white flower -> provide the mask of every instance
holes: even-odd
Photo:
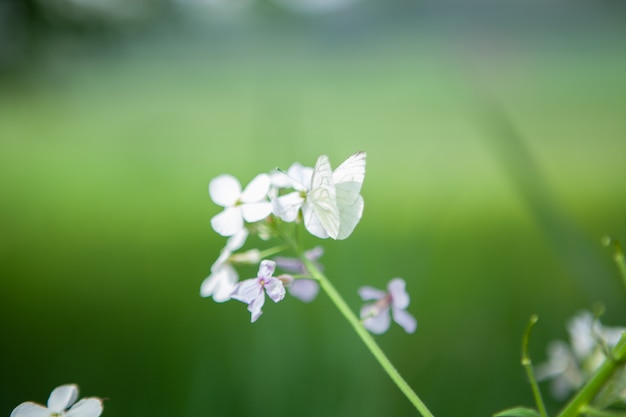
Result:
[[[59,417],[63,416],[72,417],[99,417],[103,409],[102,401],[95,397],[83,399],[74,404],[78,397],[78,389],[77,385],[71,384],[56,387],[51,393],[47,403],[47,407],[31,402],[25,402],[16,407],[12,412],[10,417]]]
[[[384,333],[389,328],[391,319],[390,314],[391,309],[394,321],[404,328],[407,333],[413,333],[416,329],[417,323],[414,317],[406,311],[410,300],[409,296],[405,289],[406,285],[405,281],[400,278],[395,278],[388,283],[387,292],[369,286],[361,287],[358,291],[360,296],[364,301],[371,300],[375,300],[376,302],[364,305],[361,310],[360,314],[364,326],[370,331],[377,334]]]
[[[224,302],[230,299],[230,296],[239,278],[237,273],[231,262],[231,256],[233,252],[241,248],[244,244],[248,235],[248,231],[243,227],[239,232],[228,239],[226,245],[222,250],[220,255],[211,268],[211,273],[203,282],[201,286],[200,293],[202,297],[207,297],[212,296],[214,301],[219,302]]]
[[[270,187],[270,177],[266,174],[257,175],[242,192],[240,182],[231,175],[223,174],[213,179],[209,185],[209,193],[213,201],[226,209],[211,218],[211,225],[216,232],[223,236],[233,236],[244,227],[244,220],[250,223],[259,221],[270,215],[272,211],[272,206],[267,197]]]
[[[275,262],[268,260],[263,260],[260,265],[257,277],[243,281],[236,285],[232,293],[231,298],[244,302],[248,304],[248,309],[251,313],[251,322],[255,322],[262,313],[261,309],[264,304],[265,298],[265,291],[274,302],[278,302],[284,298],[285,294],[285,288],[283,282],[279,279],[272,276],[276,266]]]
[[[544,380],[551,379],[551,390],[552,394],[556,399],[563,400],[574,390],[579,388],[584,383],[584,376],[579,366],[578,361],[576,356],[568,344],[562,341],[551,341],[547,348],[548,358],[547,362],[537,366],[535,370],[537,380]]]
[[[306,196],[311,186],[311,181],[313,173],[313,168],[303,166],[297,162],[291,165],[286,173],[278,171],[272,175],[272,184],[277,188],[292,188],[296,191],[281,196],[275,197],[272,201],[273,209],[273,213],[284,221],[288,222],[292,222],[296,220],[298,213],[305,201]]]
[[[606,359],[605,348],[611,349],[617,344],[624,332],[624,328],[603,326],[590,312],[584,311],[579,313],[569,321],[567,326],[570,338],[571,346],[561,341],[551,342],[548,347],[548,362],[538,365],[536,372],[538,380],[552,379],[552,392],[556,399],[563,399],[574,390],[579,388],[590,378]]]

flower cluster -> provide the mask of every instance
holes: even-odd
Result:
[[[319,261],[325,250],[319,246],[306,251],[300,250],[292,224],[302,224],[309,233],[319,238],[344,239],[351,235],[363,213],[364,202],[360,193],[365,174],[366,156],[365,152],[356,152],[333,170],[327,156],[320,156],[313,167],[306,167],[297,162],[284,171],[280,170],[259,174],[244,189],[236,178],[225,174],[214,178],[209,185],[209,193],[214,202],[224,209],[211,218],[211,225],[217,233],[228,238],[225,246],[211,268],[211,272],[201,285],[200,294],[204,297],[212,297],[217,303],[233,299],[246,303],[253,323],[261,316],[266,294],[274,302],[282,301],[287,293],[305,302],[311,302],[320,291],[319,276],[315,277],[306,265],[320,272],[324,269]],[[361,312],[364,327],[374,333],[383,333],[388,329],[391,317],[409,333],[415,332],[417,321],[406,311],[409,301],[404,280],[397,278],[390,282],[386,292],[365,286],[358,291],[364,301],[375,301],[364,306]],[[265,250],[255,249],[239,252],[251,234],[256,234],[264,241],[276,236],[285,244]],[[257,276],[240,282],[235,266],[244,264],[259,265]],[[289,248],[298,253],[298,257],[278,256],[267,258]],[[285,273],[274,277],[277,268]]]
[[[303,220],[306,228],[312,235],[322,238],[345,239],[351,234],[361,217],[363,209],[363,200],[360,193],[365,174],[366,152],[359,152],[351,156],[333,171],[327,156],[319,156],[314,168],[307,168],[296,162],[286,172],[276,171],[269,174],[259,174],[242,190],[240,182],[231,175],[224,174],[213,179],[209,185],[209,193],[214,202],[225,209],[211,219],[212,228],[222,236],[234,236],[245,227],[245,223],[253,223],[261,221],[273,215],[285,222],[293,222]]]
[[[12,412],[10,417],[59,417],[63,416],[72,417],[97,417],[101,415],[103,408],[101,399],[95,397],[83,399],[77,402],[78,394],[78,387],[74,384],[69,384],[60,386],[54,389],[50,395],[47,403],[47,407],[31,402],[25,402],[17,406]]]
[[[609,350],[617,345],[626,328],[604,326],[589,311],[583,311],[570,320],[567,327],[570,338],[570,344],[559,340],[549,343],[547,351],[549,360],[535,368],[538,380],[550,379],[552,392],[556,399],[564,399],[573,391],[581,387],[605,361]],[[611,400],[617,400],[626,401],[626,388],[622,388]],[[621,378],[626,378],[626,374],[622,373]]]
[[[252,322],[256,321],[260,315],[265,293],[275,302],[283,300],[286,286],[291,295],[306,302],[313,301],[319,290],[319,285],[310,275],[300,258],[276,257],[273,261],[262,259],[281,250],[281,248],[274,248],[264,251],[254,249],[238,253],[252,231],[265,240],[272,236],[283,237],[284,232],[280,228],[289,223],[303,223],[307,231],[320,238],[345,239],[351,234],[362,216],[364,203],[360,191],[365,175],[366,153],[359,152],[351,156],[333,171],[327,156],[320,156],[313,168],[294,163],[285,171],[278,170],[257,175],[244,189],[235,177],[225,174],[216,177],[209,183],[209,194],[213,201],[224,209],[211,218],[211,225],[217,233],[228,238],[225,246],[211,268],[211,273],[202,283],[200,293],[202,297],[212,297],[216,303],[234,299],[248,304]],[[260,264],[258,276],[239,283],[239,278],[235,264]],[[303,256],[319,268],[319,259],[324,252],[320,246],[303,253]],[[274,279],[273,274],[276,267],[288,273]]]

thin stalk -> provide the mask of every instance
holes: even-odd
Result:
[[[584,413],[588,416],[595,417],[626,417],[626,413],[620,412],[609,411],[605,410],[601,410],[591,407],[587,407],[584,409]]]
[[[574,397],[570,401],[558,415],[557,417],[575,417],[587,411],[591,402],[598,393],[619,368],[622,364],[626,362],[626,332],[611,353],[610,357],[608,357],[592,377]]]
[[[423,417],[434,417],[425,405],[396,369],[372,337],[335,288],[322,272],[310,261],[303,254],[298,253],[301,260],[313,277],[319,281],[320,285],[342,314],[354,329],[363,342],[386,372],[393,381],[414,406]]]
[[[522,354],[521,363],[525,370],[530,383],[534,398],[539,411],[542,417],[547,417],[546,409],[534,373],[531,359],[528,353],[528,347],[530,335],[532,329],[538,320],[537,316],[533,315],[530,319],[523,337],[522,344]]]

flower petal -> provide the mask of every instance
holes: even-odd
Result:
[[[268,201],[263,201],[265,202],[247,203],[242,205],[241,208],[243,217],[247,222],[251,223],[256,222],[262,220],[266,218],[272,213],[273,209],[272,204]]]
[[[288,176],[292,179],[292,184],[293,188],[299,191],[306,191],[310,189],[313,172],[313,168],[309,167],[303,167],[300,163],[296,162],[290,166],[287,172]]]
[[[225,249],[231,252],[240,249],[244,245],[249,233],[247,229],[243,228],[240,231],[228,238]]]
[[[71,406],[76,400],[78,396],[78,389],[77,385],[73,384],[69,384],[56,387],[51,393],[47,403],[49,409],[54,412],[61,412],[65,410]]]
[[[384,298],[386,294],[384,291],[368,286],[363,286],[358,289],[358,293],[361,298],[365,301],[370,300],[378,300]]]
[[[390,318],[389,309],[387,308],[381,311],[375,311],[379,308],[374,304],[370,304],[362,307],[361,312],[361,317],[366,317],[363,321],[364,327],[373,333],[378,334],[384,333],[389,328],[391,320]]]
[[[281,280],[273,277],[266,281],[264,286],[268,296],[275,302],[279,302],[284,298],[285,294],[285,288]]]
[[[263,260],[259,266],[258,277],[263,279],[268,280],[271,278],[276,266],[276,262],[269,260]]]
[[[213,296],[213,300],[217,302],[224,302],[230,299],[233,291],[238,280],[238,275],[235,269],[229,264],[223,264],[220,268],[214,271],[205,279],[201,285],[200,294],[203,297]]]
[[[319,259],[324,253],[324,248],[321,246],[317,246],[313,248],[304,252],[305,257],[311,261],[313,262]]]
[[[51,411],[44,407],[38,404],[31,402],[24,402],[16,407],[11,413],[9,417],[50,417]]]
[[[396,308],[393,308],[392,311],[394,321],[402,327],[408,333],[414,333],[417,327],[417,322],[415,318],[409,313],[405,310]]]
[[[304,266],[300,260],[296,258],[284,257],[275,257],[274,260],[276,263],[277,267],[287,272],[297,274],[304,274]]]
[[[259,174],[248,184],[241,195],[241,201],[245,203],[251,203],[258,202],[262,200],[267,197],[271,184],[271,180],[269,175],[265,174]]]
[[[594,317],[589,311],[583,311],[578,313],[575,317],[570,320],[567,326],[570,335],[570,339],[574,352],[579,359],[583,360],[591,354],[596,345],[596,341],[594,337],[594,323],[596,319]]]
[[[231,207],[240,199],[241,193],[241,186],[239,181],[231,175],[223,174],[211,180],[209,187],[209,193],[212,200],[217,204],[223,207]]]
[[[262,306],[264,305],[265,297],[262,291],[259,296],[251,301],[248,306],[248,311],[251,312],[251,323],[253,323],[259,318],[262,313]]]
[[[231,298],[249,304],[253,302],[257,298],[263,296],[263,289],[259,282],[259,278],[251,278],[238,283],[233,290],[231,294]]]
[[[97,398],[89,398],[81,400],[73,406],[71,408],[66,415],[68,417],[98,417],[102,414],[103,408],[102,401]]]
[[[292,180],[286,172],[277,169],[277,170],[270,173],[270,177],[271,185],[276,188],[292,188]]]
[[[229,207],[211,218],[211,224],[214,230],[219,234],[223,236],[232,236],[240,232],[243,227],[243,219],[240,207]]]
[[[305,302],[310,302],[314,300],[317,295],[319,291],[319,284],[315,280],[303,279],[298,279],[293,282],[288,288],[291,295]]]
[[[401,309],[405,309],[408,307],[410,300],[409,296],[405,289],[406,285],[405,281],[401,278],[395,278],[390,281],[387,287],[392,299],[392,303],[394,308]]]
[[[292,222],[296,220],[298,213],[304,202],[304,199],[301,193],[296,191],[276,198],[272,200],[273,213],[284,221],[287,222]]]

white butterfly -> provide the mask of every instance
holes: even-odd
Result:
[[[323,155],[319,157],[313,169],[309,180],[307,172],[296,180],[294,175],[289,175],[296,191],[276,198],[273,203],[275,214],[285,221],[294,221],[297,215],[297,211],[301,209],[305,227],[313,235],[322,238],[345,239],[351,234],[362,215],[363,207],[363,200],[360,193],[365,173],[366,152],[359,152],[351,156],[333,171],[327,156]],[[302,168],[298,163],[298,170]]]

